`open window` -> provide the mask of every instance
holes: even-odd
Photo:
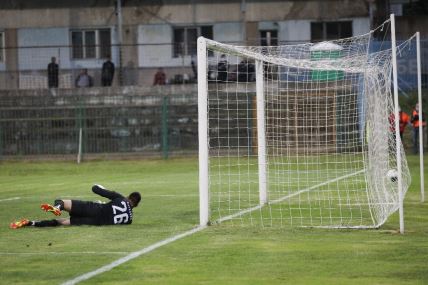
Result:
[[[173,29],[173,56],[175,57],[196,55],[197,49],[197,37],[202,36],[209,39],[213,39],[213,26],[193,26],[191,27],[177,27]]]
[[[333,22],[311,22],[311,41],[314,42],[344,38],[352,37],[353,32],[352,29],[352,21],[337,21]]]

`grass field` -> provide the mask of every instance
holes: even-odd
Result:
[[[0,168],[0,284],[58,284],[74,278],[157,242],[186,231],[198,224],[197,158],[188,159],[86,162],[80,165],[69,162],[1,162]],[[397,234],[398,214],[394,214],[380,230],[331,230],[303,228],[273,228],[245,227],[227,222],[214,226],[143,255],[107,272],[85,281],[81,284],[310,284],[428,284],[428,202],[421,205],[419,187],[419,164],[417,156],[409,156],[408,160],[412,175],[412,184],[405,201],[405,235]],[[41,202],[52,202],[56,197],[90,200],[100,199],[89,190],[94,182],[126,194],[133,191],[141,191],[143,198],[141,206],[134,211],[134,223],[130,226],[98,227],[64,227],[44,229],[28,228],[12,231],[7,227],[12,220],[20,218],[46,219],[52,217],[38,209]]]

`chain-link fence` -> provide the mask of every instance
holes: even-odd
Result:
[[[24,91],[18,96],[12,92],[1,97],[0,126],[0,154],[2,158],[38,155],[42,156],[69,155],[73,157],[79,153],[79,147],[84,155],[97,154],[111,154],[116,153],[123,154],[154,155],[166,157],[170,154],[181,153],[196,153],[197,147],[197,99],[195,85],[183,87],[177,87],[165,86],[146,89],[139,87],[125,89],[105,88],[94,88],[90,92],[63,92],[59,94],[47,90],[41,91]]]

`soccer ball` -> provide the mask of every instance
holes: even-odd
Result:
[[[398,173],[396,169],[391,169],[389,170],[388,170],[387,174],[388,180],[389,178],[391,182],[396,182],[398,179]]]

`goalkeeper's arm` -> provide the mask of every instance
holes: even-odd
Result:
[[[122,195],[116,192],[108,190],[102,186],[97,184],[92,187],[92,191],[96,194],[109,199],[112,200],[116,199],[117,198],[124,198]]]

